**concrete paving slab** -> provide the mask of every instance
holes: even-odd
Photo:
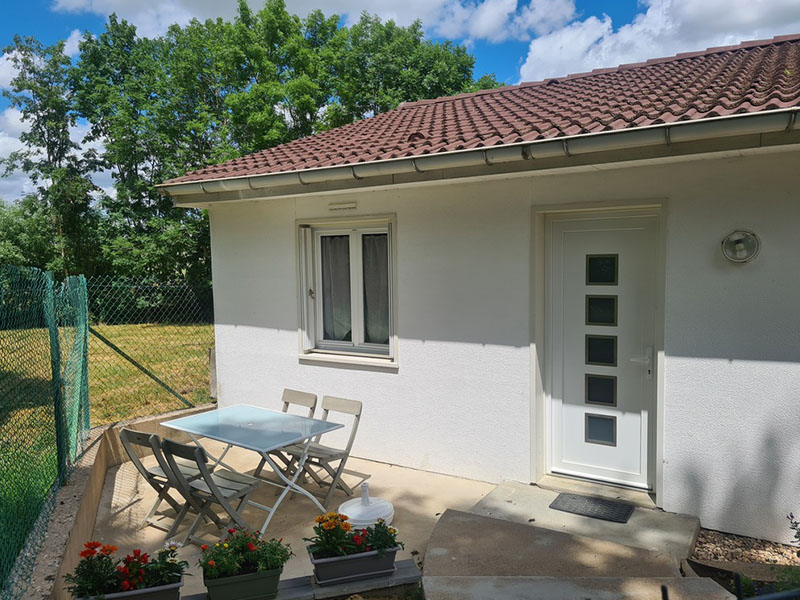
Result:
[[[614,523],[550,509],[549,505],[558,495],[557,491],[514,482],[504,482],[474,505],[469,511],[477,514],[543,528],[617,543],[637,548],[670,553],[677,559],[691,556],[700,528],[700,522],[696,517],[636,507],[627,524]]]
[[[661,585],[667,585],[670,600],[732,600],[733,596],[709,579],[699,578],[599,578],[559,579],[543,577],[434,577],[424,576],[423,583],[426,600],[532,600],[661,600]]]
[[[542,576],[561,578],[580,577],[680,577],[677,561],[668,552],[659,552],[626,546],[612,542],[531,526],[449,509],[442,515],[430,538],[424,562],[425,576]]]

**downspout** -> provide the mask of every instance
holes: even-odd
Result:
[[[590,153],[654,146],[757,133],[789,132],[800,127],[797,115],[800,107],[788,109],[742,114],[696,121],[689,121],[529,142],[380,161],[369,163],[310,169],[306,170],[184,183],[157,185],[172,196],[204,193],[208,194],[231,191],[253,190],[294,185],[305,185],[344,180],[360,180],[373,177],[426,172],[446,169],[497,164],[546,158],[567,157]]]

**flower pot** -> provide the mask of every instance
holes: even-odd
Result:
[[[128,591],[105,594],[93,598],[101,598],[105,600],[179,600],[180,596],[180,589],[183,585],[183,575],[179,582],[171,584]],[[76,600],[93,600],[91,599],[77,598]]]
[[[207,589],[209,600],[270,600],[277,596],[279,580],[283,569],[282,568],[229,577],[213,579],[204,579],[204,583]]]
[[[399,546],[384,552],[380,557],[377,551],[372,551],[349,555],[326,558],[315,558],[308,547],[308,551],[314,570],[314,575],[316,583],[322,586],[388,575],[395,571],[395,555],[400,548]]]

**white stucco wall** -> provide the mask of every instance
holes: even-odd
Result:
[[[328,198],[281,200],[216,208],[211,211],[219,398],[222,404],[243,401],[278,407],[284,386],[363,401],[364,414],[353,452],[373,459],[485,480],[527,479],[530,473],[528,287],[529,210],[526,203],[486,194],[494,188],[478,186],[457,191],[440,188],[434,197],[428,192],[359,195],[359,214],[396,213],[398,345],[400,369],[395,373],[342,366],[301,365],[298,359],[295,218],[329,217]]]
[[[536,398],[531,397],[531,206],[659,199],[664,207],[666,265],[664,406],[663,485],[659,497],[665,510],[698,514],[706,527],[776,539],[788,539],[785,514],[800,511],[800,444],[797,433],[800,428],[800,234],[800,198],[796,178],[798,152],[466,184],[356,193],[345,198],[358,201],[357,214],[397,214],[399,371],[392,373],[354,367],[305,365],[298,361],[295,219],[331,216],[327,204],[342,197],[282,199],[214,207],[211,212],[219,394],[221,405],[244,401],[278,408],[284,386],[363,400],[364,418],[353,453],[379,460],[485,480],[531,480],[531,412]],[[735,228],[751,228],[762,238],[762,254],[750,265],[731,265],[721,257],[718,245],[724,235]]]

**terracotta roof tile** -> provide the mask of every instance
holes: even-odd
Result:
[[[178,183],[247,176],[353,164],[592,133],[800,106],[800,35],[789,35],[661,58],[557,78],[448,97],[406,103],[389,112],[193,172],[166,183]]]

